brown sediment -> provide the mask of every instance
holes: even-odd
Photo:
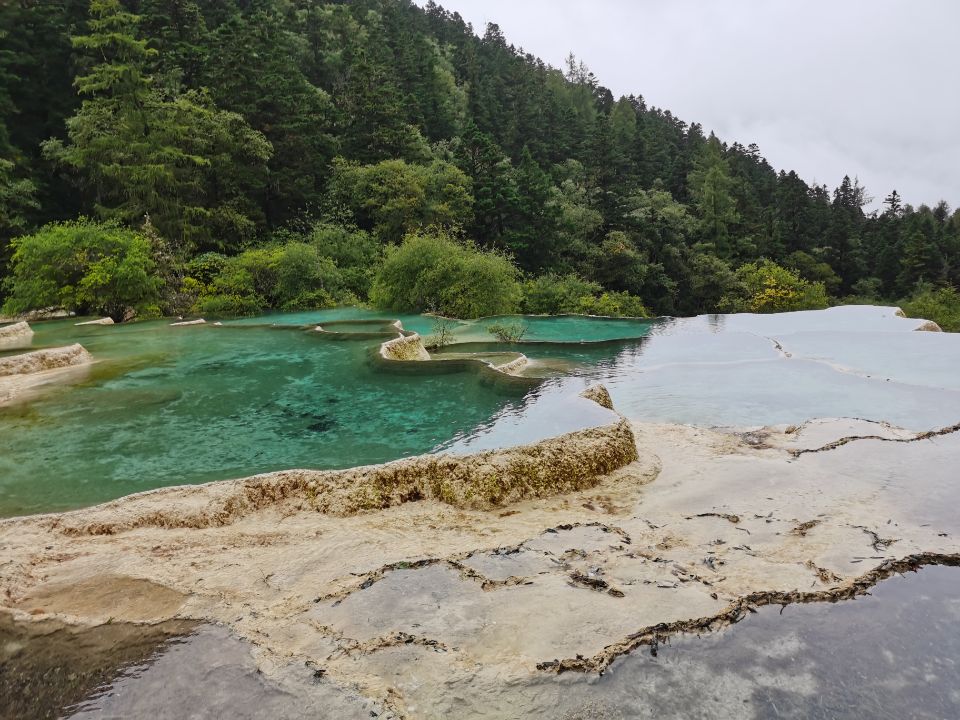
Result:
[[[888,437],[877,435],[863,435],[843,437],[817,448],[811,448],[789,449],[788,451],[794,458],[805,454],[823,452],[835,449],[857,440],[875,440],[896,443],[911,443],[960,432],[960,422],[956,424],[938,429],[922,432],[909,437]]]
[[[898,541],[896,538],[883,538],[875,531],[865,526],[859,525],[852,525],[853,528],[861,530],[871,538],[871,545],[875,551],[882,552]]]
[[[793,534],[801,537],[805,537],[809,531],[818,525],[822,521],[815,519],[814,520],[806,521],[799,524],[790,531]]]
[[[715,517],[723,519],[735,525],[741,522],[741,517],[735,514],[711,512],[707,512],[703,513],[699,513],[692,517]]]
[[[243,480],[212,483],[200,488],[166,488],[124,498],[92,509],[57,516],[49,521],[52,527],[71,535],[109,535],[141,527],[199,528],[223,526],[270,506],[283,506],[341,516],[382,509],[424,499],[435,499],[455,507],[488,510],[531,498],[543,498],[593,487],[603,477],[639,458],[630,422],[622,418],[614,424],[580,430],[529,445],[464,455],[423,455],[385,464],[338,471],[295,470],[266,474]]]
[[[317,597],[315,603],[333,601],[337,603],[356,592],[368,589],[381,580],[389,573],[404,570],[414,570],[440,564],[445,565],[457,571],[462,579],[474,581],[484,590],[513,586],[529,582],[528,577],[512,576],[501,579],[491,579],[464,564],[465,560],[485,551],[471,551],[444,558],[436,557],[390,563],[369,572],[360,574],[354,583],[337,591]],[[494,552],[505,549],[498,548],[489,552]]]
[[[673,636],[692,633],[713,632],[736,623],[759,607],[770,605],[788,605],[801,603],[834,602],[850,599],[865,594],[879,582],[893,575],[916,570],[929,565],[960,566],[960,554],[944,554],[927,552],[908,556],[897,560],[888,560],[866,573],[832,588],[816,591],[766,591],[754,592],[736,599],[719,612],[713,615],[644,627],[620,641],[610,645],[591,657],[578,657],[538,662],[536,669],[560,673],[570,671],[601,674],[617,659],[643,646],[654,646]]]
[[[92,357],[80,343],[68,346],[41,350],[0,358],[0,377],[7,376],[31,374],[54,369],[85,364],[92,362]]]
[[[582,586],[596,591],[603,592],[611,596],[620,598],[624,597],[624,592],[612,586],[606,581],[600,578],[591,576],[576,570],[569,574],[570,582],[575,586]]]
[[[107,573],[73,582],[56,584],[47,584],[35,590],[15,604],[16,609],[33,615],[42,614],[95,615],[107,610],[112,621],[119,621],[139,623],[156,621],[175,616],[183,606],[186,596],[182,593],[149,580]]]
[[[826,568],[818,566],[817,564],[810,560],[805,563],[805,566],[814,571],[820,581],[826,584],[837,583],[842,582],[843,578],[834,572]]]

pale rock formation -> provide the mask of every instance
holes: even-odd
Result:
[[[110,317],[105,317],[92,320],[76,323],[75,322],[75,326],[100,325],[104,325],[106,326],[115,324],[113,319]]]
[[[417,333],[406,336],[400,336],[381,345],[380,352],[382,357],[389,360],[406,361],[430,361],[430,356],[423,343],[421,338]]]
[[[39,350],[27,353],[0,358],[0,377],[5,376],[31,374],[56,369],[90,363],[93,359],[89,352],[79,343],[69,346]]]

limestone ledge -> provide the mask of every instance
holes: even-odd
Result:
[[[621,417],[611,424],[583,429],[527,445],[463,455],[433,454],[411,457],[380,465],[330,471],[296,470],[268,473],[245,479],[210,483],[205,485],[165,488],[129,496],[92,508],[49,517],[50,526],[72,535],[109,535],[142,527],[199,528],[224,526],[275,505],[278,509],[312,509],[328,515],[348,516],[426,499],[437,500],[457,508],[486,511],[527,499],[544,498],[593,487],[604,477],[638,459],[634,435],[629,422]]]
[[[44,371],[90,363],[93,359],[89,352],[80,344],[75,344],[68,346],[41,350],[0,358],[0,376],[6,376],[32,374]]]
[[[526,356],[521,354],[519,357],[507,363],[493,366],[494,370],[507,374],[515,374],[521,371],[530,363]]]
[[[382,357],[389,360],[404,361],[430,361],[430,356],[423,343],[419,334],[413,333],[409,335],[402,335],[381,344],[380,353]]]
[[[397,320],[396,327],[402,333],[406,333],[381,344],[379,354],[382,359],[388,361],[411,362],[441,362],[445,363],[456,362],[450,359],[440,359],[431,356],[425,347],[419,334],[404,331]],[[458,358],[459,360],[475,367],[491,370],[495,373],[508,376],[515,377],[529,364],[528,358],[522,354],[514,359],[499,365],[495,365],[479,357]]]
[[[8,340],[25,338],[33,335],[33,330],[27,322],[23,321],[0,327],[0,342]]]

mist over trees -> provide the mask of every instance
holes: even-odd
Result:
[[[888,301],[910,298],[921,307],[953,307],[960,278],[960,214],[943,202],[911,208],[892,190],[877,211],[867,212],[868,191],[848,176],[835,188],[808,184],[791,171],[771,168],[757,147],[717,138],[634,95],[615,98],[574,55],[558,70],[513,46],[492,23],[479,36],[458,16],[430,2],[423,10],[407,0],[124,0],[21,0],[0,6],[0,276],[9,311],[64,295],[32,294],[15,254],[29,263],[36,282],[58,283],[63,268],[45,269],[38,257],[59,258],[86,237],[88,261],[109,272],[102,255],[121,238],[128,253],[117,261],[146,268],[147,286],[127,293],[142,315],[190,311],[238,313],[369,300],[407,309],[481,312],[472,300],[454,303],[448,290],[407,297],[387,283],[416,248],[441,252],[448,267],[482,267],[511,288],[494,306],[534,311],[687,314],[725,310],[769,311],[822,306],[839,300]],[[98,306],[93,295],[74,302],[123,314],[116,298]],[[451,269],[467,299],[479,292]]]

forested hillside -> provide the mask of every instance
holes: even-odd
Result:
[[[459,312],[501,311],[690,314],[720,310],[775,310],[822,306],[841,299],[909,301],[944,312],[958,299],[950,287],[960,284],[960,216],[945,203],[911,208],[888,188],[880,210],[865,214],[866,190],[847,176],[835,189],[807,184],[793,172],[771,168],[757,147],[711,136],[636,95],[617,99],[574,57],[560,70],[514,48],[494,24],[481,34],[432,2],[423,10],[407,0],[92,0],[16,0],[0,5],[0,250],[8,312],[55,305],[122,316],[181,312],[238,313],[369,300],[398,309],[453,311],[452,300],[471,290],[494,299]]]

